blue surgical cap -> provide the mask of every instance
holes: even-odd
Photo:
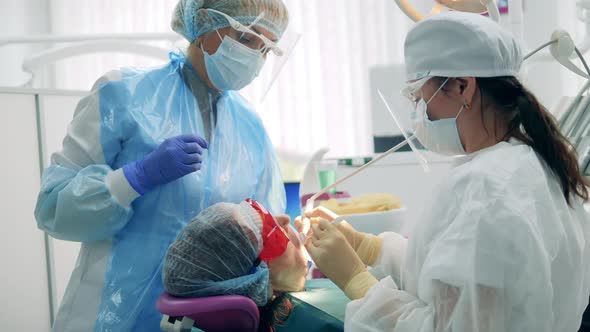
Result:
[[[256,25],[264,28],[271,32],[280,38],[287,27],[288,21],[288,12],[286,7],[281,0],[180,0],[177,4],[174,11],[171,24],[172,29],[183,36],[190,42],[196,39],[200,36],[222,28],[230,27],[227,19],[221,15],[213,12],[208,11],[205,9],[213,9],[232,17],[241,23],[248,26],[252,24],[261,13],[264,12],[264,17],[255,23]]]
[[[257,259],[262,249],[262,221],[260,215],[247,203],[236,204],[226,203],[218,203],[204,210],[186,226],[169,248],[165,259],[163,271],[163,284],[166,291],[171,295],[179,297],[203,297],[221,295],[242,295],[250,298],[259,306],[264,306],[272,295],[268,266],[263,262],[257,265]]]

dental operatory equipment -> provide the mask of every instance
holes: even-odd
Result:
[[[537,48],[524,57],[525,59],[540,60],[546,60],[549,56],[553,58],[570,71],[586,79],[590,79],[590,69],[583,55],[590,49],[590,0],[578,0],[576,4],[578,17],[581,20],[586,24],[586,35],[584,40],[577,44],[569,33],[563,30],[557,30],[552,33],[550,41]],[[581,171],[586,177],[590,176],[590,111],[590,98],[587,93],[590,88],[590,81],[587,81],[574,98],[566,98],[569,104],[559,118],[559,125],[563,133],[575,148],[578,155],[578,163]],[[571,59],[577,56],[585,70],[580,69]],[[548,46],[551,48],[547,54],[533,57],[536,54]]]
[[[500,16],[498,8],[495,0],[437,0],[433,2],[433,6],[429,14],[430,15],[439,13],[444,9],[452,9],[450,10],[478,13],[487,13],[494,21],[498,22]],[[422,20],[425,16],[411,4],[412,0],[395,0],[400,9],[410,18],[415,22]]]
[[[569,33],[563,30],[557,30],[553,32],[550,41],[537,48],[524,57],[525,60],[537,53],[548,46],[550,46],[550,52],[542,57],[545,58],[549,55],[555,59],[565,67],[575,73],[587,79],[590,79],[590,68],[586,63],[582,55],[590,49],[590,4],[590,0],[578,0],[576,4],[578,17],[581,20],[586,23],[586,36],[579,49]],[[432,0],[433,5],[432,9],[428,15],[434,15],[442,12],[445,8],[450,10],[476,13],[487,13],[494,21],[499,22],[499,11],[495,0]],[[521,39],[523,34],[523,7],[522,0],[511,0],[509,3],[510,26],[514,35]],[[410,18],[416,22],[421,20],[425,17],[412,5],[412,0],[395,0],[400,9]],[[587,72],[581,70],[570,60],[577,55],[579,57]]]
[[[562,65],[571,71],[587,79],[590,79],[590,69],[580,50],[576,46],[570,34],[563,30],[557,30],[553,32],[550,41],[544,44],[532,51],[524,57],[525,61],[543,49],[549,46],[551,55]],[[574,54],[579,58],[584,67],[586,72],[579,69],[570,59]]]
[[[406,140],[405,140],[388,150],[378,157],[365,164],[350,174],[341,178],[323,189],[315,194],[307,200],[305,208],[305,212],[310,211],[313,209],[315,201],[319,196],[325,193],[329,190],[339,185],[349,179],[360,173],[372,165],[386,157],[388,155],[400,149],[406,145],[408,141],[416,138],[416,135],[412,135]],[[299,236],[303,239],[305,239],[309,230],[310,226],[309,220],[303,217],[303,221],[302,230]]]
[[[341,222],[345,220],[345,216],[340,216],[331,221],[331,224],[336,225],[340,224]]]
[[[414,135],[409,136],[403,128],[400,122],[395,115],[382,93],[378,89],[378,93],[397,127],[401,132],[405,139],[400,143],[388,150],[378,157],[365,164],[350,174],[339,179],[313,195],[306,201],[305,211],[311,211],[314,207],[315,201],[318,197],[358,174],[377,162],[394,152],[399,150],[407,144],[410,146],[413,153],[423,168],[426,173],[430,171],[427,160],[424,157],[419,151],[412,141],[417,137]],[[299,234],[300,240],[304,243],[307,238],[307,235],[311,226],[309,220],[303,218],[302,230]],[[338,217],[332,223],[336,224],[341,221]]]
[[[590,176],[590,97],[587,92],[590,88],[590,81],[587,81],[574,98],[568,98],[569,105],[559,119],[559,125],[563,133],[575,148],[578,155],[578,162],[580,169],[585,176]]]

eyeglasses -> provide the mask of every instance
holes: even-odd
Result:
[[[420,100],[421,96],[419,88],[417,91],[412,90],[410,87],[405,87],[401,92],[404,97],[405,97],[413,103],[415,104]]]
[[[263,261],[268,262],[281,256],[286,250],[290,240],[285,230],[278,223],[272,214],[257,201],[248,198],[245,201],[251,205],[253,209],[257,211],[261,217],[263,222],[262,236],[263,242],[262,250],[259,257]]]
[[[415,104],[422,98],[421,89],[431,77],[425,77],[423,78],[409,83],[403,88],[401,92],[403,96],[410,100],[411,102]]]
[[[419,100],[423,98],[421,90],[422,88],[428,81],[431,77],[426,77],[410,83],[405,86],[402,90],[402,94],[412,102],[415,104],[417,104]],[[446,78],[443,82],[435,92],[430,99],[433,99],[444,86],[449,82],[450,78]],[[428,104],[431,100],[427,100],[426,103]]]
[[[221,15],[228,20],[231,28],[238,31],[242,33],[238,40],[239,41],[247,46],[249,45],[245,43],[244,44],[243,39],[247,37],[249,41],[247,42],[251,43],[258,38],[262,42],[264,46],[259,49],[261,53],[266,54],[270,49],[276,56],[282,56],[284,52],[276,43],[272,41],[262,34],[255,32],[255,31],[239,22],[232,17],[222,12],[212,9],[206,9],[209,11]],[[263,17],[264,13],[261,13],[255,22]]]

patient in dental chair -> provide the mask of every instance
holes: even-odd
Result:
[[[163,282],[165,290],[171,295],[179,297],[203,297],[219,295],[242,295],[251,298],[260,309],[260,331],[273,331],[273,327],[287,320],[291,305],[284,292],[303,290],[308,267],[302,246],[299,242],[296,231],[289,225],[290,219],[285,215],[272,216],[259,202],[249,199],[239,204],[219,203],[204,210],[187,225],[168,249],[163,270]]]

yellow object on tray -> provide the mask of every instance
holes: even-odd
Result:
[[[340,202],[334,198],[326,201],[320,202],[320,205],[329,209],[339,215],[348,215],[372,212],[387,211],[401,208],[402,206],[401,200],[397,197],[393,195],[384,193],[377,193],[373,194],[367,194],[359,196],[346,202]]]

